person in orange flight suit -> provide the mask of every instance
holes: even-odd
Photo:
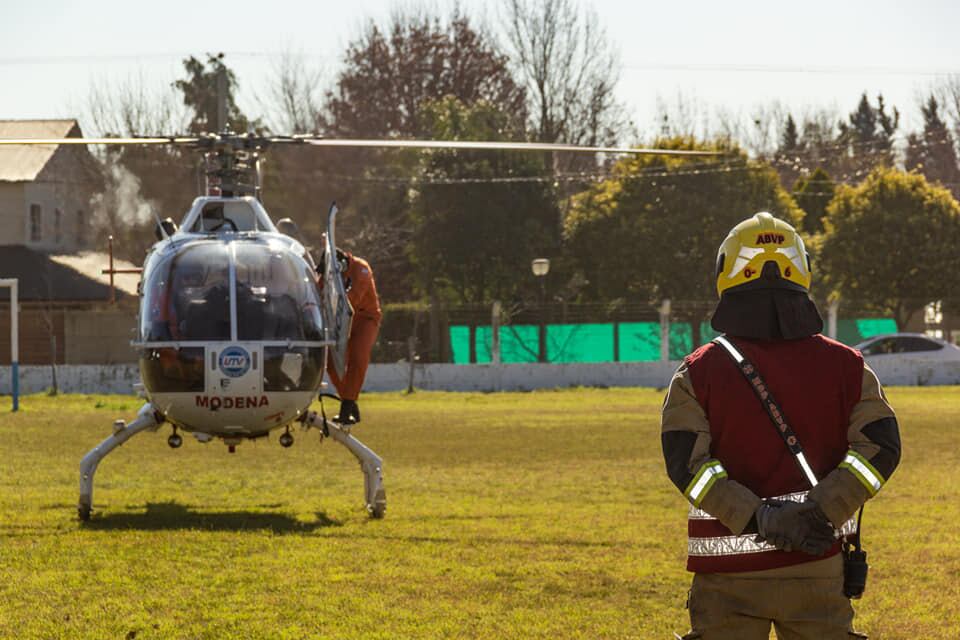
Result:
[[[341,399],[340,414],[334,418],[339,422],[351,424],[361,421],[357,402],[365,377],[373,346],[376,341],[382,317],[382,313],[372,270],[368,262],[338,248],[336,251],[349,301],[354,311],[347,348],[346,369],[343,379],[338,376],[331,358],[327,363],[327,372]]]

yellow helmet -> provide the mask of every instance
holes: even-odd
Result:
[[[760,212],[735,226],[719,248],[717,263],[717,290],[719,296],[728,289],[756,281],[768,263],[774,263],[779,270],[779,276],[784,287],[809,291],[811,280],[809,257],[799,233],[790,225],[766,212]]]

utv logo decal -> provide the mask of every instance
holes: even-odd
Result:
[[[235,378],[243,376],[249,370],[251,359],[246,350],[240,347],[234,346],[226,349],[222,352],[219,359],[219,363],[221,371],[228,376]]]
[[[785,237],[783,234],[775,233],[762,233],[757,236],[756,244],[760,245],[765,244],[783,244],[785,241]]]
[[[236,397],[200,396],[195,396],[195,405],[200,408],[208,409],[211,411],[216,411],[220,409],[239,409],[256,408],[269,406],[269,400],[266,395],[256,396],[238,396]]]

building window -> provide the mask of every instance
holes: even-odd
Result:
[[[29,220],[30,224],[30,242],[42,242],[42,209],[40,205],[32,204],[34,205],[30,205],[30,216]]]
[[[77,237],[78,245],[82,246],[85,244],[86,238],[85,215],[83,210],[77,210]]]
[[[54,237],[55,243],[59,245],[62,239],[62,213],[59,209],[55,209],[54,226]]]

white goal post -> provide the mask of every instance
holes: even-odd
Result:
[[[6,287],[10,287],[11,323],[11,374],[12,396],[12,411],[18,411],[19,399],[18,326],[18,279],[0,279],[0,288]]]

